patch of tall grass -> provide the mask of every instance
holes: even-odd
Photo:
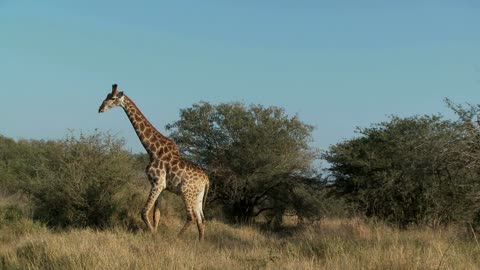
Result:
[[[441,229],[413,228],[406,230],[400,230],[389,227],[384,224],[366,222],[360,219],[328,219],[302,227],[287,227],[282,232],[265,230],[254,226],[232,226],[216,221],[208,222],[206,242],[198,242],[193,228],[184,237],[177,238],[177,233],[184,221],[175,217],[164,217],[158,233],[154,235],[142,231],[134,232],[123,229],[112,229],[100,231],[89,229],[75,229],[55,232],[38,226],[12,238],[4,237],[11,232],[4,225],[0,230],[0,268],[9,269],[480,269],[480,248],[473,239],[467,237],[463,229],[451,226]]]

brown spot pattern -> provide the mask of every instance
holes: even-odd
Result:
[[[187,215],[187,220],[180,233],[181,234],[188,228],[192,221],[196,220],[200,239],[203,239],[205,228],[205,220],[203,216],[203,209],[208,190],[209,184],[208,176],[200,167],[185,160],[180,154],[175,142],[169,139],[159,132],[145,117],[131,99],[125,96],[126,105],[124,109],[134,128],[141,142],[150,156],[150,163],[146,169],[146,173],[152,186],[147,202],[142,212],[142,218],[147,226],[153,231],[157,228],[159,220],[159,206],[155,203],[160,195],[163,189],[169,190],[181,196],[185,204]],[[155,206],[154,217],[154,228],[149,220],[148,214]]]

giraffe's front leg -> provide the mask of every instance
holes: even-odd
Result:
[[[161,195],[159,195],[156,201],[154,208],[153,220],[154,222],[154,229],[155,233],[157,231],[160,220],[160,211]]]
[[[142,211],[142,218],[146,225],[150,230],[151,232],[155,232],[157,228],[159,221],[160,216],[159,209],[156,204],[159,204],[159,200],[161,192],[165,189],[166,185],[166,171],[157,169],[157,165],[159,164],[153,163],[147,167],[146,172],[149,180],[152,186],[150,193],[144,208]],[[154,226],[150,223],[149,214],[155,204],[155,207],[153,216]]]
[[[142,214],[142,219],[151,232],[155,232],[154,228],[150,222],[148,215],[150,211],[153,207],[157,199],[164,188],[162,185],[156,185],[152,186],[150,193],[144,208],[143,207]]]

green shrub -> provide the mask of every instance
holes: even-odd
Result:
[[[323,157],[332,165],[329,169],[335,180],[335,190],[337,194],[348,201],[359,213],[368,217],[375,217],[404,228],[411,225],[429,225],[434,227],[455,222],[471,222],[473,215],[479,208],[479,179],[480,165],[476,160],[480,157],[478,133],[476,129],[471,132],[463,122],[447,120],[440,116],[416,116],[407,118],[393,117],[389,120],[358,130],[360,136],[332,146]]]
[[[104,228],[114,223],[114,219],[122,209],[122,201],[116,201],[115,195],[123,189],[127,188],[127,184],[133,181],[135,172],[134,167],[134,161],[131,154],[122,149],[124,142],[108,134],[96,133],[92,135],[82,135],[76,136],[71,134],[64,140],[53,144],[48,147],[42,144],[43,151],[38,151],[37,162],[34,173],[26,174],[23,184],[23,189],[32,197],[34,204],[34,218],[54,227],[89,227]]]

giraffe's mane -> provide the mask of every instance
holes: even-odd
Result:
[[[162,137],[162,138],[174,143],[174,141],[163,134],[152,124],[139,108],[131,98],[130,98],[126,95],[124,95],[128,102],[140,115],[144,120],[145,124],[150,126],[154,132]]]

